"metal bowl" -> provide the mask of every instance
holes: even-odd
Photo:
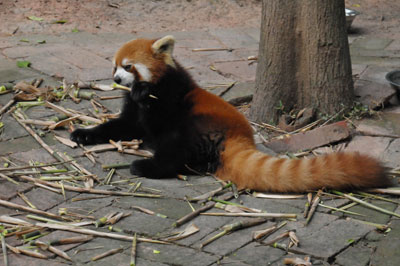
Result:
[[[360,14],[360,12],[350,9],[346,8],[345,10],[346,16],[346,25],[347,29],[350,29],[351,26],[353,21],[354,20],[356,16]]]
[[[400,101],[400,70],[394,70],[389,72],[385,75],[385,78],[390,84],[393,89],[396,90],[397,96]]]

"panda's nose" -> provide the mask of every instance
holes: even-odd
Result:
[[[119,76],[115,76],[114,79],[115,83],[116,83],[120,84],[121,82],[121,78]]]

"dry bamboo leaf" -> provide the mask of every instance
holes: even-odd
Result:
[[[128,154],[136,155],[144,157],[148,157],[149,158],[153,157],[153,153],[149,151],[145,150],[137,149],[139,150],[131,149],[124,149],[123,153]]]
[[[100,84],[92,83],[91,86],[92,89],[94,89],[102,91],[110,91],[115,90],[113,89],[115,88],[110,85]]]
[[[26,249],[18,247],[13,247],[7,244],[6,245],[9,249],[15,253],[20,254],[20,253],[25,255],[37,258],[44,259],[48,259],[48,257],[47,256],[42,254],[43,253],[36,252]]]
[[[98,255],[94,257],[91,258],[92,261],[96,261],[108,256],[111,256],[112,255],[123,251],[123,248],[115,248],[117,249],[113,249],[106,252]]]
[[[72,141],[69,139],[57,136],[54,136],[55,138],[63,144],[72,148],[75,148],[79,145],[76,142]]]
[[[305,257],[304,259],[298,258],[285,258],[283,261],[283,262],[285,265],[302,266],[312,266],[312,263],[310,261],[310,257]]]
[[[300,245],[299,244],[299,240],[296,235],[293,231],[290,231],[289,234],[290,239],[292,243],[296,246]]]
[[[175,236],[169,237],[163,240],[168,241],[176,241],[187,237],[196,233],[200,230],[195,224],[189,224],[184,230],[180,232]]]

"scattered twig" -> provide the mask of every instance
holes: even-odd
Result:
[[[213,51],[230,51],[233,49],[231,48],[193,48],[192,51],[195,52]]]

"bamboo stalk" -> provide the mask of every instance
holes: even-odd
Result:
[[[45,106],[50,108],[69,117],[73,117],[77,115],[79,115],[80,116],[76,118],[78,119],[85,122],[89,122],[97,124],[101,124],[103,122],[99,119],[95,118],[85,115],[78,114],[73,112],[69,111],[62,107],[51,103],[47,101],[45,103]]]
[[[348,214],[359,216],[364,216],[364,217],[367,215],[360,214],[355,212],[343,210],[343,209],[336,208],[331,206],[325,205],[321,203],[317,204],[322,207],[323,207],[337,211],[342,212]]]
[[[59,161],[62,162],[68,161],[71,159],[62,153],[59,153],[55,151],[40,138],[31,128],[20,121],[15,114],[12,114],[13,116],[19,124],[25,128],[39,144],[55,158]],[[68,169],[72,171],[77,169],[84,173],[88,175],[93,175],[92,174],[77,163],[74,161],[69,162],[76,168],[72,168],[67,164],[64,166],[68,168]]]
[[[3,234],[4,233],[0,233],[0,237],[2,248],[3,257],[4,265],[6,266],[10,265],[8,263],[7,250],[6,245],[5,238]]]
[[[201,213],[201,215],[214,216],[219,216],[238,217],[254,217],[273,218],[296,218],[297,216],[296,214],[276,213],[248,213],[244,212],[242,213]]]
[[[69,160],[67,161],[50,163],[41,165],[31,165],[15,167],[5,168],[0,168],[0,172],[6,172],[10,171],[21,170],[33,168],[40,168],[49,166],[53,166],[63,164],[72,162],[74,160]]]
[[[16,218],[5,215],[1,215],[0,218],[0,222],[5,223],[20,225],[31,227],[33,226],[33,224],[28,222],[21,219]]]
[[[248,219],[236,222],[232,224],[230,224],[223,226],[223,231],[215,235],[204,242],[200,245],[200,248],[202,248],[210,243],[226,234],[227,234],[240,229],[246,228],[257,225],[263,223],[267,221],[267,219],[261,218],[258,218],[254,219]]]
[[[28,207],[24,206],[14,203],[3,200],[0,199],[0,205],[7,207],[24,211],[41,215],[52,218],[60,220],[64,220],[64,218],[58,215],[51,213]]]
[[[204,206],[184,216],[176,221],[173,225],[176,227],[178,227],[187,222],[193,219],[199,215],[200,213],[208,210],[214,207],[216,203],[217,202],[209,202]]]
[[[359,199],[348,194],[343,193],[338,191],[331,191],[334,193],[345,197],[362,205],[380,212],[393,216],[400,218],[400,214],[384,209],[369,203],[365,201]]]
[[[13,99],[11,100],[5,105],[0,109],[0,116],[11,106],[15,103],[15,100]]]
[[[64,189],[66,190],[78,192],[82,193],[99,194],[105,195],[122,196],[127,196],[144,197],[155,198],[159,198],[163,197],[161,195],[151,194],[137,193],[133,193],[114,191],[103,190],[93,189],[89,188],[75,187],[68,185],[63,185]],[[61,185],[56,183],[48,182],[47,182],[43,180],[37,179],[27,176],[20,176],[19,178],[35,183],[35,182],[50,186],[50,187],[61,188]]]
[[[34,209],[37,209],[35,205],[31,203],[27,197],[23,193],[19,192],[17,192],[18,196],[30,207]]]
[[[384,189],[382,188],[374,188],[376,189],[371,189],[367,190],[368,192],[377,193],[385,194],[400,195],[400,189],[396,188],[391,189],[389,188]]]
[[[42,223],[36,223],[36,226],[46,228],[58,230],[69,231],[84,234],[102,237],[115,239],[127,241],[133,241],[133,237],[125,235],[109,233],[103,232],[71,226],[65,225],[52,224]],[[164,241],[156,240],[146,238],[142,238],[138,237],[137,241],[150,243],[163,244],[168,244],[170,243]]]
[[[137,235],[135,232],[132,242],[131,254],[130,261],[130,266],[136,266],[136,253],[137,239]]]
[[[93,239],[93,236],[89,235],[85,236],[80,236],[67,238],[56,240],[52,240],[50,243],[50,245],[63,245],[67,244],[80,243],[87,242]]]
[[[13,184],[19,185],[19,183],[8,176],[1,173],[0,172],[0,177],[5,179],[9,181],[10,182],[15,183]]]
[[[193,219],[199,215],[201,213],[210,209],[214,207],[216,203],[215,201],[207,203],[205,206],[204,206],[184,216],[176,221],[173,225],[173,226],[178,227],[183,224]],[[230,192],[222,196],[222,200],[228,200],[232,198],[233,197],[233,193]]]

